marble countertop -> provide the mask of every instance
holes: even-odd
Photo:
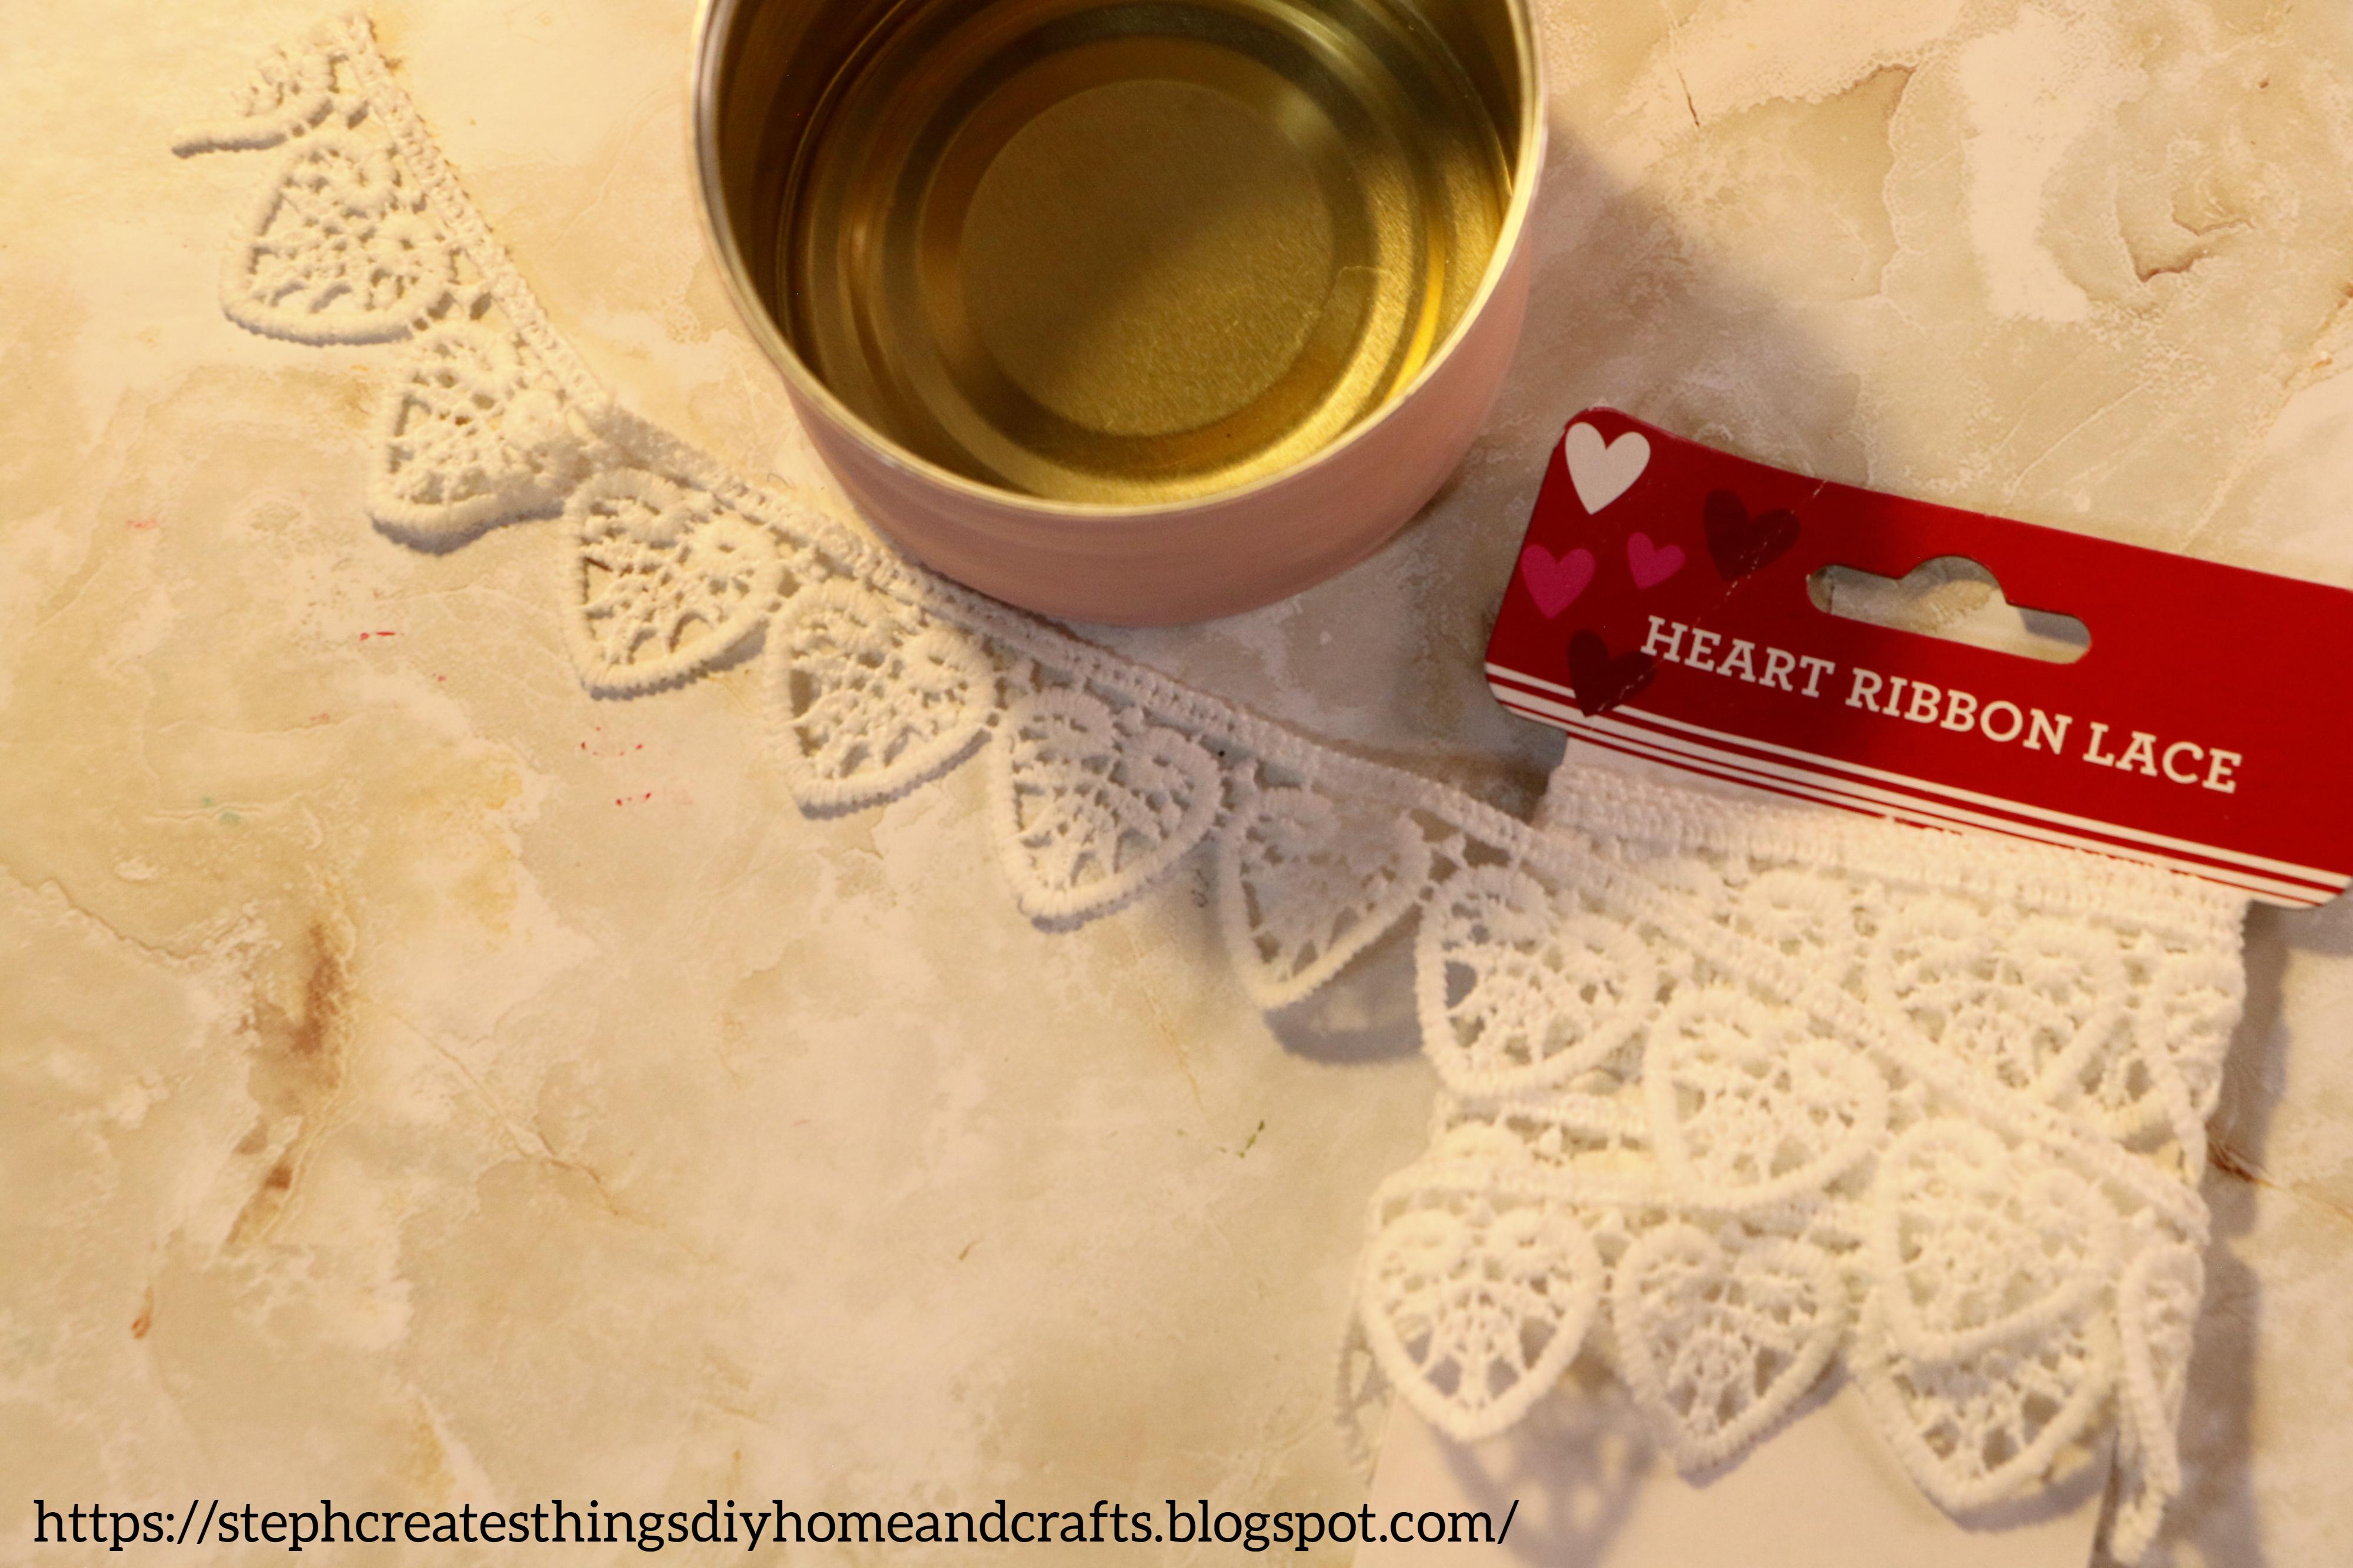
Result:
[[[175,162],[171,136],[320,12],[289,0],[147,5],[11,6],[0,81],[0,1533],[21,1544],[34,1496],[182,1507],[190,1492],[291,1504],[330,1494],[434,1507],[563,1496],[669,1509],[714,1496],[880,1508],[1210,1497],[1221,1507],[1354,1508],[1364,1492],[1331,1424],[1333,1363],[1369,1193],[1419,1151],[1433,1081],[1415,1053],[1406,961],[1392,944],[1307,1006],[1262,1016],[1234,983],[1195,878],[1069,935],[1041,932],[1008,899],[987,840],[979,769],[861,816],[804,819],[764,758],[749,669],[632,702],[586,695],[565,654],[546,538],[524,525],[433,555],[375,533],[360,510],[373,361],[249,337],[221,318],[219,258],[257,174],[237,161]],[[2327,7],[2159,0],[1542,1],[1554,130],[1528,328],[1504,401],[1456,482],[1382,555],[1301,598],[1227,623],[1104,638],[1263,713],[1526,809],[1560,743],[1489,700],[1474,657],[1561,420],[1597,402],[1791,468],[2353,586],[2353,16]],[[702,249],[683,150],[688,0],[384,0],[378,37],[480,206],[573,343],[622,401],[747,470],[826,481]],[[2181,1568],[2295,1568],[2338,1560],[2353,1523],[2340,1469],[2353,1414],[2353,923],[2348,905],[2249,919],[2250,989],[2205,1189],[2217,1218],[2168,1551]]]

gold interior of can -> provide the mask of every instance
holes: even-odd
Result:
[[[803,15],[765,46],[782,59],[745,216],[735,225],[753,278],[795,354],[853,414],[906,451],[982,483],[1060,500],[1147,505],[1230,489],[1294,464],[1368,417],[1407,387],[1476,296],[1509,205],[1519,105],[1508,16],[1497,0],[783,0]]]

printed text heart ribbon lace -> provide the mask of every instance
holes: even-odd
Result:
[[[1836,1364],[1865,1391],[1886,1442],[1930,1497],[1962,1513],[2045,1486],[2116,1442],[2110,1549],[2140,1556],[2179,1481],[2174,1435],[2201,1283],[2203,1129],[2242,991],[2235,896],[2125,862],[1721,797],[1568,763],[1540,829],[1414,775],[1346,756],[936,578],[891,554],[812,495],[753,485],[618,407],[565,343],[481,222],[355,16],[269,58],[240,95],[237,118],[184,136],[178,150],[276,149],[277,171],[236,231],[222,274],[226,312],[251,331],[307,343],[395,343],[368,461],[367,508],[393,539],[443,550],[493,526],[548,518],[562,611],[585,684],[601,694],[642,693],[689,679],[760,637],[776,762],[807,811],[841,813],[882,802],[986,752],[997,849],[1021,909],[1043,924],[1072,926],[1125,904],[1198,850],[1215,856],[1219,917],[1241,981],[1268,1007],[1303,999],[1390,929],[1412,920],[1424,1047],[1445,1088],[1430,1151],[1377,1193],[1356,1301],[1362,1339],[1385,1381],[1447,1433],[1469,1439],[1510,1426],[1583,1354],[1609,1362],[1686,1469],[1717,1467],[1771,1429]]]

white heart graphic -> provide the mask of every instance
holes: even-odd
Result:
[[[1568,427],[1564,441],[1565,454],[1575,490],[1588,515],[1599,513],[1630,489],[1644,472],[1651,458],[1651,445],[1642,434],[1630,431],[1608,443],[1592,425],[1578,421]]]

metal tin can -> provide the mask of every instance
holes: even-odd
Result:
[[[717,256],[748,325],[779,368],[808,434],[849,495],[888,538],[940,572],[1024,607],[1082,620],[1161,625],[1237,612],[1295,593],[1371,553],[1418,511],[1460,462],[1499,389],[1526,305],[1526,218],[1545,141],[1543,101],[1527,0],[705,0],[697,30],[693,114],[702,205]]]

